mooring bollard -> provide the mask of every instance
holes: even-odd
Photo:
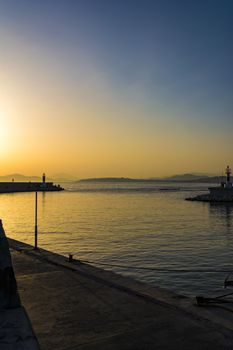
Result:
[[[69,262],[73,262],[73,254],[69,254],[68,260]]]
[[[9,246],[8,241],[6,237],[4,229],[2,225],[2,221],[0,219],[0,307],[7,308],[14,308],[20,306],[20,301],[19,296],[17,292],[17,285],[12,264]]]
[[[34,249],[37,250],[38,248],[38,227],[37,223],[38,215],[38,199],[37,192],[35,192],[35,224],[34,239],[35,241],[34,245]]]

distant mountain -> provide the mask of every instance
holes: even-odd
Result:
[[[174,176],[164,178],[164,180],[169,181],[196,181],[200,179],[207,179],[210,177],[206,175],[199,175],[187,173],[188,174],[172,175]]]
[[[166,181],[177,182],[185,182],[204,183],[219,183],[224,180],[223,179],[221,176],[212,176],[201,174],[190,174],[188,173],[186,174],[175,175],[173,176],[162,179]]]
[[[97,183],[104,182],[112,183],[115,182],[131,182],[140,181],[136,179],[127,178],[121,177],[122,178],[112,177],[108,177],[104,178],[93,178],[81,179],[76,182],[99,182]],[[140,180],[142,181],[146,181],[144,180]]]
[[[12,173],[14,174],[9,174],[4,176],[0,176],[0,182],[12,182],[13,179],[16,182],[30,182],[28,181],[35,182],[41,182],[42,180],[42,176],[36,176],[34,175],[30,176],[17,173]],[[63,182],[74,181],[77,179],[71,175],[62,173],[58,174],[55,174],[55,175],[51,177],[47,177],[46,175],[46,181],[49,182]]]
[[[75,182],[86,182],[105,183],[109,183],[130,182],[183,182],[204,183],[219,183],[222,181],[221,177],[215,176],[210,176],[201,174],[197,175],[187,173],[189,174],[185,174],[175,175],[170,177],[162,178],[139,179],[127,178],[122,177],[118,178],[113,177],[101,178],[92,178],[82,179]]]
[[[65,182],[72,182],[77,181],[77,177],[75,177],[69,174],[63,173],[57,173],[59,174],[54,174],[52,177],[54,181]]]
[[[35,182],[40,182],[42,181],[42,177],[38,176],[26,176],[21,174],[15,173],[13,174],[6,175],[4,176],[0,176],[0,182],[11,182],[13,179],[16,182],[30,182],[28,181]],[[47,181],[53,181],[49,178],[46,178]]]
[[[60,182],[84,182],[107,183],[112,183],[143,182],[183,182],[206,183],[220,183],[224,178],[217,176],[211,176],[200,174],[191,174],[191,173],[176,175],[170,177],[160,178],[140,179],[136,179],[124,177],[114,177],[94,178],[90,178],[78,180],[74,176],[67,174],[63,173],[59,173],[52,176],[52,178],[46,177],[46,181],[59,183]],[[0,176],[0,182],[10,182],[14,179],[15,182],[41,182],[42,180],[41,176],[27,176],[22,174],[14,173],[4,176]]]
[[[227,180],[221,176],[207,176],[205,177],[203,179],[203,177],[196,180],[191,181],[193,182],[206,183],[212,183],[219,184],[221,182]]]

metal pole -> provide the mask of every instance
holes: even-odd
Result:
[[[35,242],[34,249],[38,249],[38,233],[37,218],[37,206],[38,208],[37,201],[37,192],[35,192]]]

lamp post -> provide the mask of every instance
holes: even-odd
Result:
[[[38,208],[37,199],[37,192],[35,192],[35,229],[34,233],[35,233],[34,237],[35,239],[34,248],[35,250],[38,249],[38,233],[37,218],[37,206]]]

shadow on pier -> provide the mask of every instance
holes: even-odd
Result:
[[[0,219],[0,350],[16,350],[20,349],[31,350],[39,350],[39,345],[32,329],[30,321],[24,308],[22,307],[18,292],[17,285],[13,268],[9,246],[2,224]]]

